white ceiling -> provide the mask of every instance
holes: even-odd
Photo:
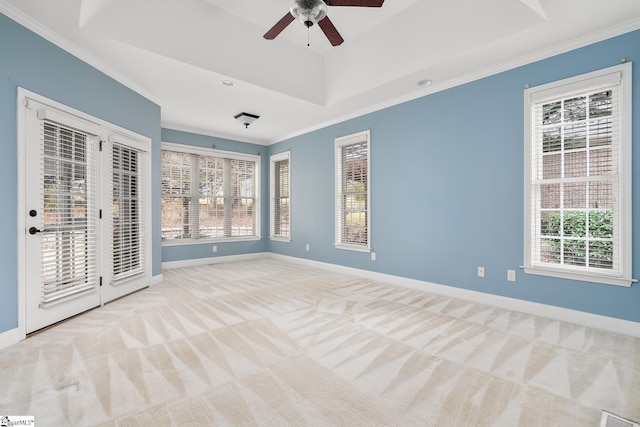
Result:
[[[289,11],[289,0],[0,0],[1,11],[162,106],[162,126],[259,144],[270,144],[355,116],[433,92],[640,27],[640,0],[386,0],[382,8],[329,7],[329,16],[346,41],[340,47],[332,47],[316,25],[309,30],[295,20],[274,40],[266,40],[261,36]],[[247,129],[232,117],[239,112],[255,113],[261,117]],[[416,85],[423,78],[434,81],[428,87]],[[234,88],[220,85],[222,80],[234,81]]]

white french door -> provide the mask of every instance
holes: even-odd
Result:
[[[35,102],[30,102],[26,108],[26,144],[25,221],[26,225],[25,242],[27,332],[31,332],[100,305],[100,285],[98,239],[98,178],[97,173],[99,141],[96,137],[97,128],[89,123],[71,120],[61,123],[64,119],[55,111]]]
[[[104,253],[109,255],[105,257],[103,295],[104,302],[108,302],[140,289],[148,285],[147,265],[145,245],[147,234],[145,220],[147,212],[147,200],[149,196],[145,190],[145,183],[148,174],[146,158],[147,154],[144,150],[143,144],[119,134],[111,134],[105,142],[102,153],[107,153],[107,176],[105,176],[103,190],[104,194],[110,195],[105,204],[109,206],[109,214],[103,216]]]
[[[135,139],[123,132],[114,132],[115,126],[110,127],[78,115],[79,113],[32,94],[23,96],[19,120],[22,124],[20,143],[23,161],[21,175],[23,193],[20,206],[24,231],[21,244],[22,288],[24,299],[25,332],[30,333],[147,286],[151,276],[146,257],[150,243],[146,229],[150,223],[148,216],[148,141]]]

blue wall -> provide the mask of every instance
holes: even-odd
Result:
[[[292,243],[270,242],[267,249],[271,252],[395,275],[640,322],[640,285],[629,288],[529,275],[517,267],[523,264],[524,148],[524,89],[526,85],[534,86],[618,64],[624,56],[630,61],[640,60],[640,30],[622,36],[366,115],[270,146],[269,154],[291,149],[292,193]],[[334,137],[371,129],[371,215],[372,245],[378,261],[371,261],[369,254],[334,249]],[[634,64],[633,100],[636,110],[633,116],[633,208],[635,213],[633,222],[634,276],[640,275],[640,148],[638,144],[640,129],[640,64]],[[516,283],[506,281],[507,268],[517,270]],[[486,278],[477,278],[477,265],[486,267]],[[305,251],[305,244],[310,244],[310,252]]]
[[[162,262],[178,261],[219,256],[225,256],[247,254],[263,252],[267,250],[268,224],[268,197],[269,161],[267,153],[267,147],[259,145],[224,139],[169,129],[162,129],[162,141],[206,148],[210,148],[214,145],[216,149],[246,154],[261,155],[261,181],[260,196],[262,200],[261,207],[261,232],[263,237],[259,240],[215,243],[203,243],[187,245],[166,245],[162,247]],[[214,254],[211,247],[216,244],[218,251]]]
[[[628,288],[526,275],[517,267],[523,263],[523,88],[527,85],[533,86],[618,64],[623,56],[632,61],[639,59],[640,31],[635,32],[315,131],[268,147],[160,128],[160,107],[0,14],[0,181],[6,183],[16,182],[16,87],[22,87],[153,139],[152,163],[153,235],[153,275],[161,275],[161,262],[212,257],[211,244],[162,247],[160,236],[160,141],[216,148],[262,155],[262,240],[247,242],[219,243],[217,257],[266,251],[401,276],[640,322],[640,285]],[[334,249],[334,187],[333,138],[364,130],[371,129],[372,243],[378,261],[371,261],[369,254]],[[17,187],[10,185],[0,187],[0,197],[8,208],[0,210],[0,316],[0,333],[17,327]],[[292,173],[292,241],[288,243],[268,241],[268,155],[291,149]],[[633,116],[634,136],[633,170],[634,198],[634,276],[640,275],[640,150],[638,146],[640,66],[635,66],[633,96],[636,111]],[[519,277],[515,283],[506,281],[506,269],[516,269]],[[475,276],[478,265],[487,267],[484,280]]]
[[[17,208],[17,146],[16,123],[17,87],[19,86],[89,114],[151,138],[153,146],[152,151],[153,175],[152,193],[153,205],[153,248],[152,269],[153,275],[161,274],[160,241],[160,107],[6,17],[0,13],[0,180],[3,184],[0,188],[0,198],[4,206],[0,211],[0,309],[0,333],[17,327]]]

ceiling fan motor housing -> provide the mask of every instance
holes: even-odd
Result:
[[[307,27],[310,27],[327,16],[327,5],[321,0],[294,0],[290,7],[290,11],[293,16],[300,21]]]
[[[321,3],[325,3],[321,0],[295,0],[294,3],[296,3],[300,8],[309,10],[313,9]]]

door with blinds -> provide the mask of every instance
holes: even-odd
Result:
[[[19,236],[21,274],[19,280],[25,307],[25,332],[30,333],[148,286],[151,274],[147,257],[151,243],[148,229],[151,225],[149,192],[150,174],[150,143],[149,139],[25,91],[29,95],[18,95],[24,105],[19,107],[19,155],[21,168],[19,177],[21,221],[24,225],[24,234]]]
[[[99,264],[98,152],[99,148],[98,129],[94,124],[63,113],[30,100],[25,107],[25,134],[26,138],[25,177],[25,229],[26,332],[32,332],[97,306],[101,304]]]
[[[108,302],[148,286],[146,251],[147,235],[145,225],[147,214],[146,202],[149,196],[145,190],[148,174],[146,158],[148,154],[144,144],[120,134],[110,134],[103,147],[107,172],[104,181],[103,192],[109,196],[105,203],[108,207],[108,215],[103,215],[103,231],[104,241],[105,265],[103,269],[103,302]]]

